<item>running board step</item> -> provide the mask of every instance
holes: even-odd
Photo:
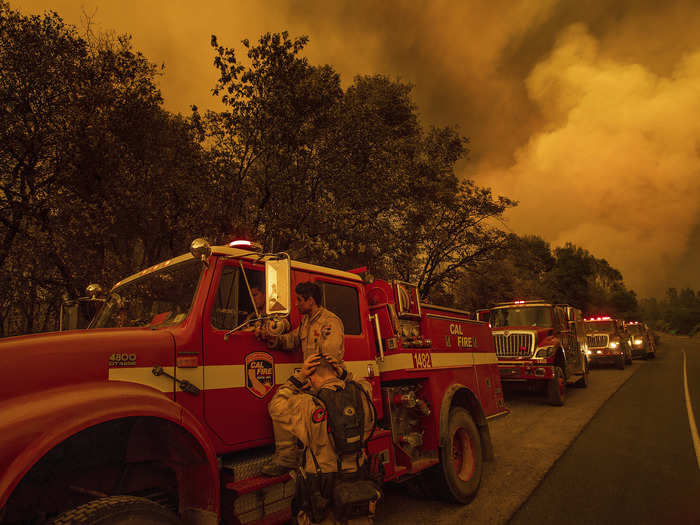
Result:
[[[238,481],[231,482],[226,484],[225,489],[236,492],[238,495],[242,495],[252,493],[277,484],[283,483],[291,479],[291,475],[287,473],[283,475],[275,477],[267,477],[263,476],[248,478]]]

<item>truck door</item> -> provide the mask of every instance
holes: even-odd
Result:
[[[580,370],[581,366],[580,359],[580,354],[577,350],[577,343],[575,340],[575,336],[569,324],[569,320],[566,309],[558,306],[555,309],[555,321],[558,325],[558,328],[561,335],[561,339],[566,358],[567,369],[566,372],[568,377],[572,377],[573,374]]]
[[[293,361],[291,353],[268,349],[265,343],[256,339],[252,327],[241,329],[226,338],[226,332],[243,323],[254,310],[249,288],[264,287],[264,270],[262,264],[221,259],[217,263],[220,267],[212,283],[203,318],[204,408],[204,418],[207,424],[223,442],[230,445],[243,443],[262,444],[272,441],[272,425],[266,408],[274,392],[276,384],[284,381],[288,376],[279,368]]]

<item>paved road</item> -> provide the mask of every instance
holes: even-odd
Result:
[[[547,523],[587,524],[591,523],[676,524],[700,524],[700,468],[694,447],[686,408],[682,351],[687,354],[687,379],[692,407],[696,420],[700,415],[700,342],[682,337],[664,336],[657,360],[643,363],[639,369],[602,408],[572,445],[554,466],[531,496],[510,521],[511,525]]]
[[[486,464],[479,493],[469,505],[459,506],[417,497],[406,485],[387,485],[384,499],[378,509],[377,524],[399,524],[414,523],[449,524],[463,522],[497,524],[504,524],[530,495],[557,460],[567,449],[600,408],[629,379],[652,362],[636,361],[623,371],[611,368],[597,369],[591,373],[591,386],[585,389],[569,388],[565,407],[550,407],[543,396],[514,392],[506,394],[506,402],[512,413],[505,417],[491,422],[490,426],[496,457],[495,461]],[[531,523],[541,523],[538,518]]]

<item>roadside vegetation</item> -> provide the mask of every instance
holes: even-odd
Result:
[[[654,329],[675,334],[680,334],[694,336],[700,336],[700,291],[695,292],[687,287],[679,291],[673,287],[666,291],[666,297],[660,300],[653,298],[644,299],[640,301],[640,309],[644,318],[649,320],[650,326]]]
[[[0,336],[56,329],[60,301],[82,296],[86,285],[94,281],[109,286],[126,275],[186,251],[191,239],[202,236],[217,244],[242,236],[256,238],[268,250],[284,250],[305,261],[341,268],[365,266],[377,276],[417,282],[424,297],[470,310],[513,298],[538,298],[570,303],[588,312],[633,317],[639,312],[635,293],[625,287],[622,275],[603,260],[572,244],[552,249],[542,238],[509,234],[501,218],[517,202],[455,175],[455,164],[468,155],[468,139],[455,127],[423,126],[412,99],[412,85],[380,75],[355,77],[345,89],[332,65],[314,66],[303,55],[307,37],[293,38],[286,33],[265,34],[256,42],[245,40],[234,50],[212,36],[212,56],[220,78],[212,90],[225,109],[180,115],[166,111],[156,82],[163,70],[137,51],[126,36],[98,35],[66,25],[57,13],[25,17],[0,0]],[[670,300],[643,304],[643,313],[650,315],[677,308]]]

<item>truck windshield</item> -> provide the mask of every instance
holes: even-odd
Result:
[[[503,327],[522,326],[551,327],[553,325],[551,308],[544,306],[532,306],[530,307],[520,307],[500,308],[491,310],[490,317],[490,323],[493,328]]]
[[[202,263],[196,259],[191,259],[144,275],[113,290],[89,328],[132,327],[163,327],[178,324],[186,318],[190,310],[202,270]]]
[[[590,321],[585,323],[585,328],[587,333],[599,332],[603,332],[610,333],[615,332],[615,328],[614,321]]]
[[[629,325],[627,328],[630,333],[634,335],[643,335],[643,330],[641,325]]]

